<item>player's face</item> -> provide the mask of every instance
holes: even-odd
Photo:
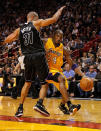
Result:
[[[56,44],[59,44],[61,41],[62,43],[63,37],[63,35],[59,33],[57,33],[56,35],[55,33],[54,40]]]

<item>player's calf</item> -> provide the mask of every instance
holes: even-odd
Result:
[[[21,117],[23,114],[23,106],[20,105],[18,108],[17,112],[15,114],[16,117]]]

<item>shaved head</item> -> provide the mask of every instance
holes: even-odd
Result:
[[[34,21],[38,19],[38,14],[36,12],[32,11],[28,13],[27,16],[27,20],[30,21]]]
[[[59,34],[63,35],[63,31],[59,29],[55,31],[54,34],[54,35]]]
[[[62,30],[59,29],[57,30],[53,33],[53,40],[55,45],[60,45],[60,44],[63,40],[63,34]]]

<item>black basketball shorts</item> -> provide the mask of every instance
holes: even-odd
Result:
[[[45,55],[44,53],[35,53],[37,54],[32,55],[34,54],[25,55],[24,61],[25,67],[25,80],[28,82],[34,81],[36,76],[38,76],[38,77],[40,80],[41,84],[45,84],[46,83],[46,79],[48,75],[49,71],[48,66]]]
[[[58,72],[55,74],[54,75],[50,72],[48,75],[47,80],[53,80],[55,82],[59,82],[58,79],[58,78],[61,74]]]

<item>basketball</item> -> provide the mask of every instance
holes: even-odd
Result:
[[[90,91],[93,87],[93,80],[92,79],[87,77],[83,77],[80,81],[80,88],[84,91]]]

